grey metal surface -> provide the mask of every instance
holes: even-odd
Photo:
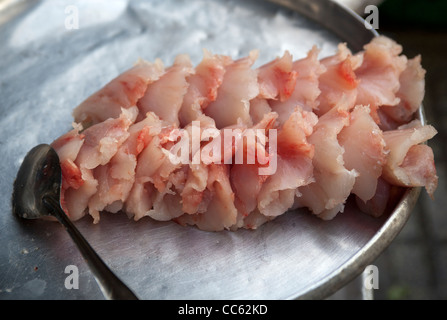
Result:
[[[0,299],[99,299],[103,298],[89,270],[66,233],[57,223],[48,221],[22,221],[12,215],[10,201],[14,178],[26,152],[39,143],[48,143],[71,128],[71,110],[86,97],[133,64],[140,57],[150,61],[159,57],[169,66],[177,54],[188,53],[195,64],[201,60],[203,48],[235,58],[245,56],[252,48],[261,50],[257,66],[289,50],[296,59],[302,57],[315,44],[322,49],[321,56],[335,53],[337,42],[346,41],[353,47],[359,46],[357,34],[366,32],[358,18],[352,18],[352,39],[342,39],[327,29],[298,13],[275,4],[258,1],[189,0],[185,1],[74,1],[0,1],[0,148],[2,160],[0,164],[0,244]],[[135,222],[120,214],[104,214],[96,226],[88,216],[75,224],[113,271],[142,299],[265,299],[322,298],[334,292],[362,271],[390,242],[404,225],[419,194],[419,189],[411,189],[393,215],[377,219],[361,214],[352,203],[335,219],[329,222],[320,220],[305,211],[290,212],[254,231],[243,230],[213,233],[182,227],[172,222],[155,222],[148,218]],[[69,274],[63,272],[69,264],[79,268],[79,289],[67,289],[63,283]],[[78,11],[79,29],[66,29],[67,6],[74,6]],[[338,16],[339,6],[319,7],[316,12],[335,9],[324,15],[345,26]],[[296,1],[296,4],[309,3],[319,6],[323,1]],[[349,13],[342,20],[353,16]]]

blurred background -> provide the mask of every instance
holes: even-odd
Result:
[[[406,225],[392,243],[377,259],[373,264],[377,266],[379,271],[379,289],[373,291],[374,299],[420,299],[429,300],[447,299],[447,214],[446,169],[447,151],[446,146],[447,137],[447,0],[386,0],[382,1],[338,0],[366,18],[365,7],[369,4],[375,4],[379,10],[379,27],[377,31],[392,38],[403,46],[405,55],[410,58],[420,54],[422,58],[422,65],[426,70],[426,93],[423,101],[427,122],[435,127],[439,133],[429,143],[434,152],[439,181],[434,200],[430,199],[423,189],[419,201]],[[348,285],[328,299],[361,299],[361,277],[358,277]]]

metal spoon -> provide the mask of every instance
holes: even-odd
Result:
[[[122,299],[133,300],[138,298],[106,265],[69,219],[60,206],[60,192],[62,176],[59,158],[55,150],[50,145],[42,144],[33,148],[26,156],[19,170],[14,184],[12,200],[13,213],[22,218],[30,219],[41,218],[47,216],[55,217],[65,228],[68,232],[77,246],[93,273],[104,295],[108,299]]]

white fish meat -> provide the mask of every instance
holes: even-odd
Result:
[[[259,53],[255,50],[237,60],[203,50],[203,60],[195,67],[186,54],[177,56],[172,66],[166,67],[159,58],[153,63],[141,60],[93,94],[74,109],[73,129],[51,143],[60,157],[62,172],[61,204],[70,219],[77,220],[88,214],[98,223],[102,214],[121,211],[136,220],[146,217],[161,221],[174,221],[182,225],[193,225],[208,231],[235,230],[239,228],[254,229],[292,209],[305,208],[322,219],[332,219],[342,212],[349,196],[355,197],[359,209],[377,218],[393,205],[396,191],[411,187],[424,187],[432,198],[438,185],[433,151],[427,143],[436,133],[436,129],[417,120],[416,113],[422,102],[425,90],[425,75],[420,56],[410,59],[402,54],[402,46],[381,35],[365,45],[362,52],[353,53],[342,43],[333,55],[319,58],[320,50],[315,45],[304,58],[295,60],[289,51],[258,68],[253,67]]]

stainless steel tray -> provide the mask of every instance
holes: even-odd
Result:
[[[261,51],[257,66],[289,50],[295,58],[301,58],[315,44],[322,48],[321,56],[333,54],[339,41],[345,41],[356,52],[376,34],[364,28],[362,19],[331,1],[278,0],[273,3],[262,1],[187,0],[151,1],[71,1],[0,1],[0,148],[2,160],[0,164],[0,204],[0,299],[104,299],[93,277],[68,235],[58,223],[45,221],[22,221],[12,215],[10,200],[14,178],[26,152],[38,143],[48,143],[70,129],[72,109],[86,97],[133,64],[140,57],[151,61],[159,57],[169,66],[178,53],[188,53],[195,64],[202,59],[202,48],[237,58],[256,48]],[[147,218],[136,223],[122,214],[104,214],[96,226],[88,216],[75,224],[113,270],[141,299],[295,299],[323,298],[333,293],[363,271],[393,239],[405,224],[418,197],[420,188],[408,190],[392,214],[376,219],[361,213],[350,202],[344,212],[331,221],[322,221],[303,210],[288,213],[254,231],[244,230],[212,233],[178,225],[172,222],[156,222]],[[64,284],[69,274],[64,271],[71,264],[79,269],[79,289],[67,289]],[[78,28],[73,22],[77,12]],[[423,121],[422,107],[419,115]]]

